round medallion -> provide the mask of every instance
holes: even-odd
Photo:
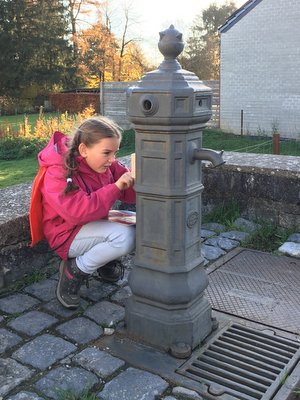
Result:
[[[190,213],[187,218],[187,225],[190,229],[191,228],[198,222],[199,218],[199,213],[195,211],[194,211]]]

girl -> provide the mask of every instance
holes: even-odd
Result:
[[[135,244],[135,227],[113,222],[107,220],[108,213],[115,201],[119,200],[129,203],[135,203],[134,179],[128,169],[116,161],[116,154],[119,149],[121,138],[120,128],[112,121],[102,117],[88,119],[81,124],[71,139],[59,132],[55,132],[47,146],[38,155],[39,165],[47,167],[41,189],[43,210],[43,232],[50,246],[62,259],[60,266],[60,276],[56,292],[58,300],[67,308],[77,308],[80,300],[78,292],[83,282],[87,280],[88,276],[99,268],[99,274],[105,280],[114,282],[121,278],[122,270],[117,262],[112,261],[132,251]]]

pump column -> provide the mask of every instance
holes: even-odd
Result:
[[[185,357],[212,332],[214,322],[211,315],[211,307],[204,295],[208,282],[201,254],[200,228],[201,224],[201,193],[203,189],[201,175],[201,161],[193,156],[195,149],[201,148],[202,131],[211,116],[212,91],[201,82],[193,73],[183,70],[176,59],[183,49],[182,34],[172,26],[160,34],[159,48],[165,59],[157,70],[147,73],[136,87],[130,87],[128,94],[128,116],[136,132],[136,158],[137,232],[135,264],[129,278],[132,294],[126,305],[126,329],[129,336],[171,352],[175,355]]]

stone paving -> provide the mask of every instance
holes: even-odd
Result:
[[[62,307],[56,299],[55,292],[58,277],[57,273],[45,280],[29,285],[17,292],[8,292],[0,297],[0,400],[37,400],[64,399],[68,392],[83,398],[83,393],[93,393],[95,397],[104,400],[150,400],[203,399],[199,393],[169,382],[157,375],[128,365],[123,360],[113,356],[95,346],[97,340],[104,335],[113,334],[118,327],[123,325],[125,311],[124,304],[130,293],[128,278],[132,263],[132,255],[122,258],[126,268],[125,278],[114,286],[101,282],[95,277],[90,279],[90,288],[81,288],[82,302],[79,310],[68,310]],[[225,231],[224,226],[214,223],[203,225],[201,235],[203,243],[202,251],[207,265],[241,244],[259,226],[241,218],[236,221],[237,229],[243,229],[247,231]],[[294,233],[280,248],[281,253],[300,258],[300,233]]]

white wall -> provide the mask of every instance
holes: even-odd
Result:
[[[257,5],[226,32],[221,33],[220,111],[221,129],[238,134],[241,132],[241,110],[244,110],[244,133],[255,134],[262,132],[272,134],[272,124],[277,123],[279,131],[283,137],[295,138],[300,139],[300,0],[263,0]]]

